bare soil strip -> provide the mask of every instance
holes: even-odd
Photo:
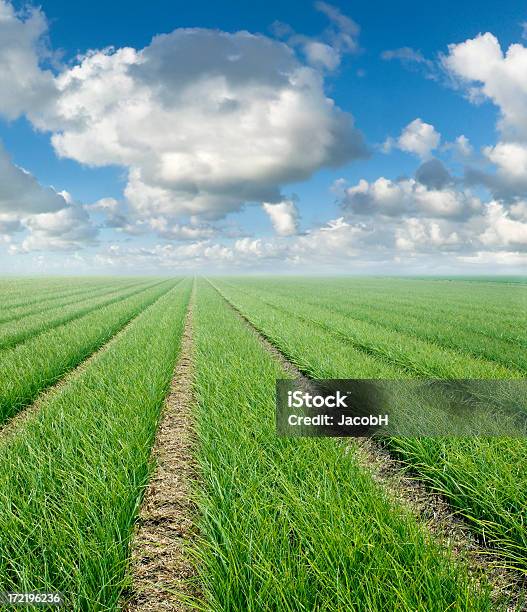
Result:
[[[433,536],[435,540],[449,548],[455,556],[465,563],[475,580],[485,579],[491,584],[493,601],[498,605],[506,599],[512,601],[506,612],[527,610],[527,576],[504,567],[492,550],[479,542],[464,520],[454,514],[448,503],[443,497],[427,488],[425,484],[410,475],[402,462],[395,459],[381,446],[371,438],[344,438],[339,440],[344,446],[344,453],[354,449],[362,466],[371,473],[374,479],[394,503],[411,512],[428,530]],[[295,379],[302,382],[307,391],[314,388],[312,382],[276,347],[225,297],[216,285],[209,282],[233,311],[258,338],[261,343],[277,360],[285,371]]]
[[[199,596],[195,571],[189,557],[187,550],[195,534],[193,519],[195,512],[191,497],[191,484],[195,477],[195,466],[193,462],[194,438],[191,421],[193,363],[192,358],[192,328],[194,291],[188,309],[179,360],[175,370],[171,388],[166,400],[153,451],[156,469],[147,487],[138,519],[132,547],[132,595],[124,609],[131,611],[186,611],[192,609],[187,602]]]

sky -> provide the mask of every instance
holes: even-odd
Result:
[[[527,8],[516,2],[445,1],[436,6],[416,2],[235,1],[77,2],[46,0],[40,5],[0,0],[0,275],[41,274],[434,274],[525,274],[527,270]]]

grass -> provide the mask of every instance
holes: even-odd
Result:
[[[145,279],[138,282],[136,279],[134,281],[112,282],[103,283],[88,288],[84,287],[70,290],[66,292],[59,292],[47,297],[43,297],[38,301],[30,305],[25,305],[12,308],[1,308],[0,319],[1,324],[26,317],[34,314],[52,311],[63,305],[71,304],[82,301],[86,296],[93,297],[114,291],[120,288],[122,290],[145,283]]]
[[[272,289],[266,291],[266,281],[250,281],[246,290],[243,280],[233,281],[219,282],[220,290],[281,350],[306,373],[314,378],[392,378],[421,375],[457,378],[494,378],[525,377],[524,371],[506,368],[489,360],[476,360],[464,353],[448,352],[432,344],[416,343],[410,337],[357,324],[353,319],[336,314],[332,316],[324,306],[319,309],[299,299],[292,282],[290,298],[276,297]],[[413,438],[397,438],[388,441],[389,447],[422,479],[433,489],[442,493],[456,511],[467,520],[476,534],[494,546],[494,552],[502,557],[503,563],[527,572],[527,478],[519,466],[524,466],[527,458],[527,443],[524,439],[476,438],[469,439]],[[451,283],[448,291],[461,293],[459,300],[469,300],[466,287]],[[419,299],[419,281],[413,281],[414,301]],[[476,295],[484,295],[484,288],[474,283]],[[357,354],[357,345],[375,350]],[[345,309],[346,301],[343,297],[336,309]],[[506,295],[509,285],[500,285],[500,290]],[[258,297],[252,288],[259,284]],[[428,281],[423,291],[430,292]],[[386,310],[390,316],[388,296]],[[365,369],[365,357],[370,358]],[[324,291],[320,299],[324,304]],[[354,281],[347,281],[352,288]],[[353,305],[349,311],[353,317]],[[318,329],[318,335],[311,334]]]
[[[314,296],[309,286],[301,284],[295,287],[295,298],[300,298],[303,303],[328,312],[331,316],[344,317],[354,320],[364,321],[386,329],[426,340],[442,347],[500,363],[506,367],[527,370],[527,359],[524,352],[518,351],[519,346],[527,347],[527,334],[523,327],[521,301],[516,304],[517,316],[493,316],[486,312],[483,316],[477,311],[485,309],[485,303],[474,303],[471,311],[463,312],[450,305],[433,305],[423,301],[419,294],[409,303],[398,302],[389,294],[367,298],[362,293],[343,296],[342,291],[325,281],[323,295]],[[289,303],[292,291],[283,282],[273,287],[252,284],[250,288],[251,293],[265,299],[271,299],[274,304]]]
[[[138,286],[114,288],[110,291],[106,290],[102,295],[92,295],[80,299],[71,304],[62,302],[55,306],[56,310],[51,313],[45,308],[40,312],[0,325],[0,350],[13,347],[43,332],[60,326],[83,316],[95,310],[99,309],[140,293],[160,282],[143,283]]]
[[[113,279],[92,277],[86,278],[79,278],[69,277],[57,279],[50,278],[44,279],[8,280],[0,280],[0,292],[2,299],[0,306],[0,316],[6,311],[16,308],[45,303],[49,300],[53,300],[60,296],[75,294],[103,286],[115,287],[116,283],[121,284],[127,281]]]
[[[0,583],[3,589],[13,591],[61,591],[67,597],[66,610],[116,610],[126,579],[130,537],[134,519],[149,472],[149,456],[161,408],[177,357],[191,282],[185,281],[142,312],[116,340],[96,357],[87,369],[72,378],[56,393],[43,402],[38,413],[34,414],[0,444]]]
[[[258,612],[420,610],[429,612],[506,610],[509,602],[495,599],[483,570],[471,575],[462,560],[376,482],[352,446],[333,439],[277,437],[274,416],[275,381],[288,375],[209,282],[199,280],[194,319],[196,460],[198,481],[195,488],[199,537],[192,551],[200,573],[204,600],[195,603],[200,609]],[[117,610],[128,585],[129,544],[135,518],[151,468],[150,453],[164,398],[176,363],[192,284],[190,280],[133,279],[49,279],[0,282],[4,303],[0,308],[0,340],[18,335],[19,345],[0,351],[0,424],[40,396],[38,407],[0,437],[0,590],[64,592],[67,610]],[[229,279],[214,280],[220,291],[303,372],[314,378],[377,378],[409,380],[417,376],[524,378],[527,372],[520,348],[527,335],[521,328],[526,288],[524,281],[384,279]],[[389,450],[401,458],[411,473],[441,493],[508,565],[527,572],[527,441],[502,438],[400,438],[388,439]],[[40,394],[92,354],[94,358],[62,380],[49,394]],[[425,402],[419,409],[432,421],[437,416]]]
[[[286,375],[257,339],[228,308],[223,300],[208,284],[200,283],[195,317],[197,406],[195,416],[199,444],[197,457],[202,486],[197,492],[201,538],[195,553],[200,563],[207,609],[240,611],[355,610],[431,610],[495,610],[484,585],[479,589],[469,581],[465,568],[429,537],[425,528],[406,510],[393,503],[360,465],[353,451],[345,453],[342,446],[330,439],[276,437],[274,422],[274,380]]]
[[[65,374],[102,346],[116,333],[143,310],[158,299],[174,286],[176,281],[166,281],[160,285],[157,285],[124,299],[92,311],[61,326],[40,334],[13,348],[0,353],[0,423],[16,414],[19,410],[33,401],[42,390],[53,384]]]
[[[347,345],[375,358],[379,362],[385,362],[410,375],[434,378],[520,378],[522,373],[487,360],[479,359],[447,349],[414,336],[404,334],[356,320],[325,308],[297,300],[293,292],[289,298],[281,298],[270,293],[265,299],[221,282],[220,290],[231,300],[252,316],[257,312],[262,316],[269,316],[269,310],[275,311],[291,326],[295,320],[297,328],[306,324],[320,328],[326,337],[333,336],[343,340]]]

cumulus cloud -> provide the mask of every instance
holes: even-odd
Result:
[[[454,180],[450,173],[445,166],[440,160],[434,158],[421,164],[416,171],[415,176],[417,181],[429,189],[440,190],[454,183]]]
[[[94,243],[98,232],[91,222],[89,216],[81,206],[69,206],[59,211],[52,213],[44,213],[33,215],[24,219],[24,224],[30,231],[29,235],[17,246],[12,248],[17,252],[42,251],[72,251]]]
[[[509,214],[502,204],[497,202],[492,202],[487,206],[486,213],[486,217],[487,227],[480,237],[480,241],[486,246],[503,247],[513,247],[527,249],[527,222],[524,222],[510,218]]]
[[[263,202],[279,237],[296,232],[299,211],[281,193],[283,185],[307,179],[320,168],[335,167],[369,154],[360,133],[356,130],[351,114],[342,111],[324,92],[324,73],[337,68],[343,54],[357,51],[359,28],[354,21],[326,2],[315,4],[331,23],[317,39],[288,34],[298,40],[289,44],[244,31],[233,33],[193,28],[156,36],[144,50],[129,47],[92,50],[55,74],[43,66],[47,25],[44,14],[36,9],[20,15],[6,0],[0,0],[0,78],[10,83],[9,94],[0,99],[0,112],[11,119],[25,113],[38,129],[50,132],[56,154],[92,166],[119,165],[127,170],[128,180],[122,201],[106,198],[82,209],[51,189],[43,188],[27,173],[6,163],[4,151],[0,151],[0,177],[10,171],[12,176],[0,184],[0,212],[12,210],[14,192],[19,212],[28,216],[60,214],[32,219],[24,225],[32,234],[23,249],[39,248],[47,243],[54,248],[67,248],[93,238],[89,215],[102,219],[102,226],[135,235],[151,230],[167,240],[206,241],[216,233],[210,224],[250,203]],[[51,225],[63,224],[63,243]],[[302,63],[295,51],[301,47],[308,64]],[[21,197],[21,186],[10,187],[24,181],[27,198]],[[78,233],[71,227],[75,218]]]
[[[73,202],[69,193],[64,191],[58,192],[52,188],[42,186],[28,171],[13,164],[0,142],[0,234],[5,238],[16,233],[23,233],[22,241],[18,244],[11,243],[11,252],[27,252],[35,250],[73,250],[94,241],[98,231],[92,223],[87,212],[79,205]]]
[[[321,167],[334,167],[366,154],[365,145],[349,114],[342,112],[325,94],[320,72],[299,63],[290,47],[265,37],[242,32],[233,34],[201,29],[185,29],[158,36],[144,49],[109,49],[90,53],[77,65],[59,75],[56,80],[59,93],[53,113],[48,113],[41,119],[54,131],[52,142],[58,154],[91,165],[118,164],[129,168],[129,180],[125,193],[133,212],[142,217],[153,215],[202,215],[207,218],[220,218],[229,212],[239,210],[245,202],[261,201],[280,202],[282,184],[306,179]]]
[[[440,134],[436,131],[433,125],[423,122],[420,118],[416,118],[404,128],[397,140],[388,139],[385,144],[385,149],[387,152],[394,146],[403,151],[417,155],[422,158],[426,158],[430,156],[431,152],[439,146],[441,138]]]
[[[439,247],[451,247],[460,243],[460,239],[457,232],[448,227],[447,225],[436,220],[413,218],[405,219],[402,225],[395,230],[395,244],[398,249],[405,251],[412,251],[435,250]]]
[[[4,0],[0,0],[0,83],[4,84],[0,98],[0,114],[10,119],[14,119],[25,113],[32,115],[35,108],[43,108],[52,98],[54,94],[54,84],[52,72],[40,68],[39,49],[43,46],[42,38],[48,28],[44,14],[37,8],[28,9],[21,13],[17,13],[11,3]]]
[[[286,200],[277,204],[265,203],[262,204],[264,210],[268,215],[275,230],[278,235],[285,236],[293,235],[297,233],[299,220],[299,212],[294,202],[290,200]]]
[[[157,217],[149,220],[149,227],[158,235],[166,239],[173,240],[201,240],[209,238],[215,235],[216,231],[212,226],[203,224],[183,224],[171,221],[165,217]]]
[[[520,44],[511,44],[505,54],[502,50],[499,42],[493,34],[487,32],[462,43],[449,45],[449,52],[442,59],[443,66],[466,90],[470,99],[475,102],[488,98],[499,108],[501,115],[499,126],[505,140],[527,139],[527,48]]]
[[[27,171],[15,165],[0,142],[0,213],[15,213],[19,215],[58,211],[66,206],[66,201],[63,196],[51,188],[41,186],[35,178]]]
[[[462,134],[456,138],[453,142],[447,142],[441,147],[443,151],[449,151],[454,153],[456,157],[457,157],[464,161],[473,155],[474,151],[473,147],[469,140],[466,136]]]
[[[399,137],[396,139],[388,137],[382,146],[383,152],[388,153],[394,148],[417,155],[423,159],[428,159],[431,155],[432,151],[438,148],[441,140],[441,136],[435,129],[433,125],[423,122],[420,118],[416,118],[403,129]]]
[[[519,189],[523,188],[527,190],[527,144],[515,142],[501,142],[493,146],[485,147],[483,152],[486,157],[496,165],[498,174],[506,183],[516,185]]]
[[[412,216],[418,214],[425,216],[463,219],[475,214],[481,210],[481,201],[467,190],[459,191],[442,183],[443,188],[429,188],[420,182],[413,179],[394,181],[381,177],[375,181],[371,183],[363,179],[356,185],[346,189],[341,204],[343,210],[352,215],[374,215],[379,214],[391,217]],[[427,180],[431,180],[429,175]]]
[[[304,53],[305,51],[307,61],[312,65],[321,67],[331,71],[336,69],[339,66],[341,59],[339,52],[333,47],[319,41],[307,41],[304,46]]]

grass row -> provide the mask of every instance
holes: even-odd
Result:
[[[397,438],[390,441],[390,446],[418,475],[446,497],[454,509],[465,517],[477,534],[495,546],[506,562],[522,570],[527,569],[527,475],[523,469],[527,459],[527,443],[524,439],[496,438],[449,439],[437,438]],[[278,311],[255,299],[238,292],[230,292],[225,283],[220,283],[221,290],[251,321],[260,330],[294,362],[313,378],[388,378],[385,360],[375,360],[365,373],[363,361],[349,358],[351,347],[328,332],[322,332],[312,343],[310,337],[311,323],[302,323],[293,314],[301,306],[292,299],[290,316],[283,310]],[[459,373],[454,369],[450,373],[461,378],[467,375],[464,368]],[[426,366],[427,357],[425,353],[420,357]]]
[[[293,611],[304,610],[359,611],[384,610],[471,611],[495,609],[485,586],[478,588],[472,584],[463,565],[454,561],[449,552],[437,545],[408,511],[393,503],[361,467],[352,449],[348,453],[333,439],[277,438],[274,422],[274,381],[287,375],[209,285],[200,282],[195,318],[196,416],[200,489],[197,493],[201,539],[195,552],[201,569],[206,609],[241,611]]]
[[[177,357],[191,285],[190,281],[185,281],[143,312],[116,340],[97,356],[87,369],[78,374],[42,404],[40,411],[22,423],[18,429],[0,443],[0,585],[3,590],[16,591],[62,592],[66,598],[65,609],[75,611],[97,610],[103,611],[116,610],[126,579],[130,537],[135,516],[149,472],[149,455],[163,402]]]
[[[515,369],[527,372],[527,357],[524,351],[518,351],[518,346],[527,345],[527,337],[525,343],[520,339],[504,338],[501,333],[501,321],[488,317],[489,334],[475,333],[468,329],[464,320],[456,316],[455,308],[451,310],[451,322],[444,318],[436,318],[433,313],[426,317],[419,316],[411,309],[394,306],[388,299],[383,303],[377,300],[376,308],[360,303],[352,303],[328,292],[318,296],[305,296],[296,287],[294,297],[286,291],[277,292],[262,284],[259,288],[250,287],[249,293],[276,307],[280,306],[289,310],[292,298],[302,304],[302,310],[295,308],[295,312],[301,313],[341,330],[346,326],[341,324],[346,318],[351,325],[355,321],[378,327],[387,334],[394,332],[431,343],[436,346],[472,357],[498,363],[509,369]],[[239,290],[246,290],[238,283],[234,286]],[[516,328],[520,334],[518,322]]]
[[[344,300],[360,297],[372,302],[378,299],[383,303],[389,301],[403,305],[421,304],[428,311],[456,308],[456,312],[479,314],[475,311],[474,304],[485,305],[487,314],[514,318],[521,315],[527,303],[527,284],[507,285],[496,283],[486,283],[431,280],[418,280],[406,278],[366,278],[352,277],[308,278],[304,277],[284,279],[286,278],[266,277],[265,284],[271,289],[287,286],[292,283],[295,289],[304,287],[315,294],[324,294],[328,292],[337,292]],[[262,279],[242,277],[236,279],[231,277],[229,280],[248,286],[261,286]]]
[[[396,300],[388,293],[382,297],[365,295],[361,292],[347,292],[325,280],[322,284],[322,291],[315,293],[309,283],[300,282],[294,285],[295,298],[357,319],[369,321],[382,326],[421,336],[448,347],[476,352],[489,359],[507,359],[514,356],[513,352],[519,345],[527,347],[527,336],[526,323],[527,301],[523,305],[518,299],[515,309],[511,309],[506,315],[493,315],[487,311],[484,300],[473,300],[471,311],[464,311],[452,304],[442,303],[433,305],[423,299],[418,284],[410,298],[404,301]],[[243,280],[229,278],[229,283],[258,294],[263,293],[287,299],[291,297],[291,286],[284,281],[280,282],[250,283],[245,284]],[[354,287],[354,281],[350,281],[350,286]]]
[[[88,288],[84,287],[80,288],[72,289],[66,292],[59,292],[28,306],[20,306],[8,309],[2,309],[0,316],[0,324],[6,323],[12,321],[35,314],[53,310],[59,307],[81,301],[88,295],[93,297],[121,289],[122,290],[145,283],[145,279],[139,280],[130,281],[124,282],[119,280],[111,283],[102,283]]]
[[[0,305],[0,314],[13,308],[23,307],[33,305],[55,299],[58,296],[63,296],[88,289],[88,290],[99,287],[102,285],[111,286],[116,284],[116,280],[102,277],[90,277],[88,278],[35,279],[30,279],[23,281],[8,281],[0,282],[0,288],[2,296],[2,302]]]
[[[56,311],[51,313],[45,310],[42,312],[0,325],[0,351],[11,348],[23,342],[44,332],[58,327],[83,316],[95,310],[99,309],[140,293],[160,283],[149,282],[130,288],[115,288],[98,296],[92,296],[76,301],[72,304],[63,304],[57,307]]]
[[[125,299],[95,310],[62,326],[43,333],[13,348],[2,352],[0,356],[0,424],[34,400],[41,391],[52,384],[102,346],[125,325],[174,286],[176,281],[167,281]]]
[[[434,378],[521,378],[521,372],[487,360],[480,359],[448,349],[414,336],[383,328],[298,300],[293,292],[289,298],[281,298],[271,295],[263,298],[244,291],[237,287],[221,283],[221,289],[231,299],[251,310],[262,308],[275,310],[283,315],[296,318],[300,325],[304,323],[314,324],[326,332],[341,338],[350,345],[361,351],[413,375]]]

